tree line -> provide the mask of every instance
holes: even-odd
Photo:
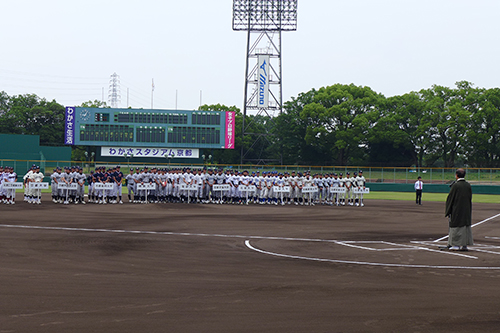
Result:
[[[452,88],[435,85],[431,88],[392,97],[386,97],[368,87],[338,84],[302,93],[283,104],[283,111],[278,117],[247,115],[245,121],[247,133],[266,133],[266,135],[242,135],[243,114],[236,106],[214,105],[203,105],[198,110],[235,111],[236,141],[234,150],[212,150],[213,161],[223,164],[239,164],[242,151],[246,160],[280,160],[283,164],[330,165],[413,166],[436,166],[453,167],[467,165],[471,167],[500,167],[500,88],[479,88],[466,81],[460,81]],[[64,137],[64,107],[55,101],[49,101],[32,94],[9,96],[4,92],[0,92],[0,133],[15,134],[38,134],[42,145],[62,145]],[[96,101],[83,102],[81,106],[106,107],[105,103]]]

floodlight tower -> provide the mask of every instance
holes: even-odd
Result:
[[[254,111],[256,116],[265,115],[271,118],[281,113],[283,104],[282,87],[282,53],[281,32],[286,31],[295,31],[297,27],[297,0],[233,0],[233,31],[247,31],[246,63],[243,114],[243,135],[255,135],[256,139],[253,146],[260,140],[267,137],[270,133],[251,133],[247,131],[251,124],[246,124],[245,119],[248,111]],[[267,162],[263,159],[245,159],[246,155],[242,147],[241,158],[241,164],[245,161],[254,161],[258,164]],[[254,63],[251,68],[250,62]]]
[[[117,108],[121,100],[120,89],[120,78],[118,74],[114,73],[110,76],[109,88],[108,93],[108,103],[109,101],[111,107],[113,108]]]

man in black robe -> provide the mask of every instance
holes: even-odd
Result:
[[[445,216],[449,218],[449,227],[448,250],[468,251],[467,245],[473,245],[473,241],[471,227],[472,199],[472,190],[470,184],[465,179],[466,172],[462,169],[458,169],[456,172],[456,181],[452,186],[446,201],[446,205]]]

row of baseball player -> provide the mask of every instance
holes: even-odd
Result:
[[[64,172],[58,167],[51,176],[52,198],[55,203],[85,203],[85,185],[88,185],[88,202],[99,203],[122,203],[122,185],[126,184],[129,202],[137,203],[156,202],[190,202],[213,203],[244,203],[277,204],[313,205],[317,203],[333,205],[358,205],[363,206],[362,195],[352,193],[354,188],[364,189],[366,181],[361,171],[353,177],[347,172],[345,178],[342,173],[322,174],[312,175],[308,172],[302,173],[280,173],[273,171],[253,172],[249,175],[248,171],[200,169],[193,170],[189,168],[168,170],[164,169],[132,168],[125,177],[118,166],[107,170],[103,167],[99,167],[87,177],[79,167],[65,168]],[[62,189],[57,184],[72,184],[77,183],[76,189],[67,190],[64,185]],[[345,192],[336,193],[330,190],[331,186],[345,188]],[[214,185],[228,185],[222,190],[215,190]],[[113,184],[105,189],[97,184]],[[252,190],[240,191],[244,186],[250,186]],[[275,186],[289,190],[276,192]],[[314,191],[306,193],[303,189],[313,187]],[[147,190],[138,185],[151,184]]]
[[[15,172],[13,167],[5,166],[7,167],[0,166],[0,203],[7,204],[15,204],[15,189],[6,189],[3,185],[8,182],[13,183],[17,182],[18,177],[16,172]]]

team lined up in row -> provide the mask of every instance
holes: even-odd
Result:
[[[227,170],[198,169],[193,171],[189,168],[168,170],[155,168],[131,169],[128,175],[124,176],[119,166],[107,170],[103,167],[98,167],[87,176],[81,167],[56,168],[51,176],[52,199],[54,203],[85,203],[85,186],[88,185],[88,202],[104,204],[109,203],[122,203],[122,184],[126,184],[129,202],[137,203],[168,202],[234,203],[243,204],[253,203],[283,205],[287,204],[304,205],[324,204],[333,205],[350,205],[363,206],[363,193],[354,193],[356,189],[364,189],[366,181],[361,170],[352,177],[348,171],[344,177],[342,173],[320,174],[312,175],[308,172],[302,173],[280,173],[273,171],[254,172]],[[24,200],[30,203],[41,204],[41,190],[30,185],[30,183],[41,183],[45,177],[38,166],[34,165],[23,178],[25,193]],[[0,168],[0,200],[5,203],[15,203],[15,195],[12,191],[4,190],[2,184],[6,182],[17,182],[17,175],[11,167]],[[335,188],[344,190],[336,192]]]
[[[99,167],[86,176],[80,167],[65,168],[64,172],[58,167],[51,176],[52,195],[54,203],[84,203],[85,184],[88,184],[88,202],[104,204],[109,203],[122,203],[122,183],[126,184],[129,202],[138,203],[179,202],[222,203],[241,203],[280,204],[313,205],[317,203],[335,205],[363,205],[362,194],[353,194],[355,188],[361,189],[365,187],[366,181],[361,171],[352,178],[348,171],[345,177],[340,173],[310,175],[310,172],[301,173],[291,172],[279,173],[275,171],[254,172],[250,174],[246,171],[201,169],[193,170],[189,168],[168,170],[154,168],[130,169],[130,173],[125,177],[118,166],[107,170],[103,167]],[[72,190],[58,189],[58,184],[67,184],[76,183],[78,188]],[[334,192],[329,189],[333,187],[345,188],[345,192]],[[217,185],[226,185],[220,190],[216,190]],[[97,184],[113,184],[104,188]],[[304,189],[314,187],[314,191],[306,191]],[[144,184],[150,184],[146,190]],[[287,189],[282,192],[279,188]]]

